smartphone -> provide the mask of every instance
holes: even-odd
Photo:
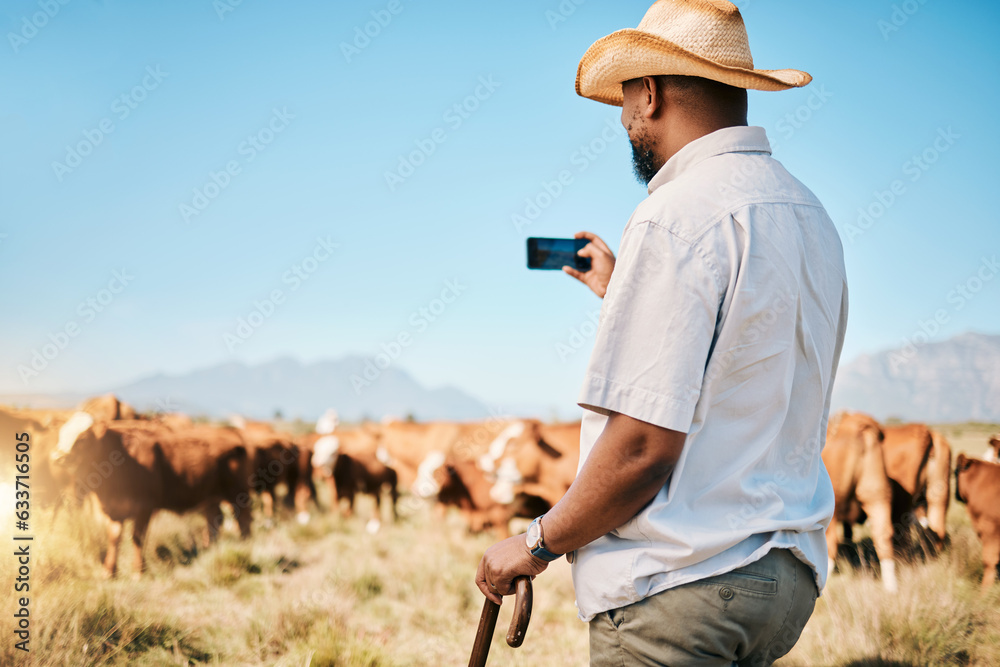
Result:
[[[562,239],[540,238],[527,238],[528,268],[536,270],[560,270],[565,266],[570,266],[582,272],[591,271],[591,258],[580,257],[576,254],[591,242],[586,239]]]

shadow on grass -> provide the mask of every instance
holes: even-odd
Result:
[[[950,539],[946,538],[944,545],[939,546],[926,530],[917,526],[912,528],[900,539],[900,533],[895,534],[897,538],[893,545],[897,562],[913,564],[927,562],[941,556],[950,546]],[[871,537],[865,537],[859,540],[851,542],[841,542],[838,546],[838,567],[842,569],[846,567],[855,570],[868,570],[880,573],[879,560]]]

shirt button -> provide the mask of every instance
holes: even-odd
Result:
[[[731,588],[726,587],[721,588],[719,593],[721,598],[727,601],[733,599],[734,593]]]

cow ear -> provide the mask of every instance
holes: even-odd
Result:
[[[542,451],[546,454],[551,457],[557,459],[563,456],[562,452],[555,448],[545,441],[545,440],[540,434],[537,441]]]

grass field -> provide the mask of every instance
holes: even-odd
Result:
[[[30,655],[13,649],[13,596],[5,593],[0,622],[0,664],[67,665],[345,665],[466,665],[483,601],[472,580],[480,554],[492,542],[488,536],[469,536],[455,514],[441,520],[429,508],[404,500],[404,519],[372,536],[364,528],[375,507],[363,502],[355,518],[319,517],[305,528],[287,520],[269,528],[258,522],[250,541],[227,537],[209,550],[199,548],[203,519],[162,513],[154,520],[146,550],[150,572],[138,582],[129,577],[130,552],[123,549],[124,576],[110,582],[101,579],[99,563],[104,547],[102,527],[87,509],[59,514],[54,525],[48,512],[35,517],[39,525],[33,545]],[[833,576],[799,644],[780,664],[786,667],[802,665],[1000,665],[1000,587],[981,597],[979,547],[963,505],[953,504],[949,514],[951,548],[938,558],[901,567],[899,594],[887,595],[870,572],[847,570]],[[502,609],[490,665],[587,665],[587,628],[577,620],[568,565],[559,561],[535,582],[535,611],[524,647],[514,651],[503,642],[510,611]],[[982,452],[990,426],[945,427],[955,451]],[[13,557],[0,558],[0,574],[7,583],[14,579]]]

